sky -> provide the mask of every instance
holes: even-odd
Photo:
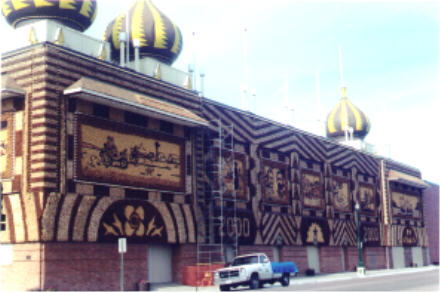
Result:
[[[369,1],[225,0],[218,1],[196,0],[151,0],[155,5],[179,27],[183,35],[183,50],[173,66],[186,72],[189,64],[195,64],[196,70],[205,74],[204,96],[234,107],[243,108],[262,116],[325,137],[324,124],[328,114],[339,101],[341,82],[339,48],[341,48],[343,76],[348,98],[369,117],[372,127],[365,141],[375,146],[377,154],[420,169],[423,179],[440,184],[440,142],[439,135],[440,117],[439,35],[440,1]],[[95,22],[85,33],[96,38],[101,38],[108,23],[130,5],[131,1],[98,0],[98,13]],[[1,37],[10,41],[0,43],[2,53],[14,47],[14,31],[2,17],[0,24]],[[244,107],[241,98],[241,91],[248,79],[248,104]],[[196,79],[196,87],[200,90],[200,81]]]

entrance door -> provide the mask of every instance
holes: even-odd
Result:
[[[274,247],[273,248],[273,261],[276,262],[280,262],[280,247],[276,247],[278,246]]]
[[[417,265],[419,267],[423,266],[423,259],[422,248],[420,247],[413,247],[411,248],[412,252],[412,259],[413,263]]]
[[[235,248],[232,246],[225,246],[225,253],[226,259],[226,263],[232,263],[233,260],[236,255],[235,254]]]
[[[343,271],[348,271],[350,270],[349,263],[349,259],[348,250],[345,246],[340,249],[342,249],[341,256],[342,254],[342,259]]]
[[[404,247],[404,259],[405,267],[411,267],[413,263],[412,254],[412,252],[411,247]]]
[[[403,247],[392,247],[392,254],[393,264],[393,268],[404,268],[405,266],[404,254],[404,250]]]
[[[167,245],[153,245],[149,246],[148,253],[148,267],[149,283],[167,283],[172,282],[172,247]]]
[[[309,268],[310,268],[314,269],[315,273],[320,273],[319,256],[319,251],[318,247],[314,246],[307,246],[307,254],[308,264]]]

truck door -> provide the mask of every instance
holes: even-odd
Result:
[[[272,278],[272,270],[271,265],[269,260],[266,256],[262,255],[260,255],[260,263],[262,268],[262,272],[260,275],[262,279],[268,279]]]

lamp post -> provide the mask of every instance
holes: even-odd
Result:
[[[355,208],[356,212],[357,224],[357,233],[358,251],[359,261],[357,270],[358,274],[365,274],[365,269],[363,261],[362,250],[362,243],[360,233],[360,206],[358,202],[356,202]]]

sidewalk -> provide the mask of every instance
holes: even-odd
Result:
[[[304,284],[309,284],[326,282],[351,279],[360,277],[365,278],[370,278],[388,275],[403,274],[408,273],[421,272],[435,270],[439,270],[438,266],[429,265],[431,266],[427,266],[415,268],[409,268],[373,270],[367,270],[365,275],[360,276],[355,272],[349,272],[326,274],[320,274],[313,276],[307,276],[303,275],[296,277],[291,278],[290,285],[294,287],[295,285]],[[169,284],[152,284],[152,291],[195,291],[208,292],[219,291],[219,288],[216,286],[204,287],[193,287],[171,283]],[[269,287],[268,285],[265,287]]]
[[[370,278],[388,275],[404,274],[408,273],[421,272],[435,270],[439,270],[438,266],[429,265],[431,266],[427,266],[415,268],[412,267],[395,269],[366,270],[365,275],[358,275],[357,272],[347,272],[327,274],[320,274],[313,277],[301,276],[291,279],[290,285],[306,284],[313,283],[318,283],[341,280],[351,279],[360,277],[365,278]]]

